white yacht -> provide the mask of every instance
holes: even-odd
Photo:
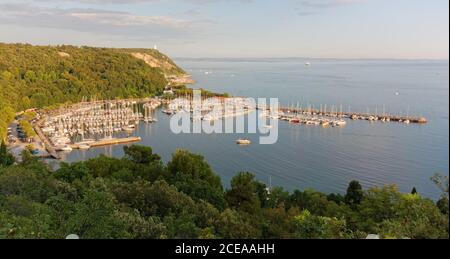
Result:
[[[250,145],[251,143],[252,142],[248,139],[240,139],[236,140],[236,143],[239,145]]]
[[[72,148],[68,145],[63,145],[65,146],[61,146],[57,147],[58,152],[59,151],[63,151],[68,152],[72,151]]]
[[[79,149],[82,150],[86,150],[90,149],[90,146],[87,144],[81,144],[80,146],[79,144]]]

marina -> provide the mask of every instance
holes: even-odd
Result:
[[[178,113],[189,113],[192,121],[209,121],[211,122],[224,119],[246,115],[256,111],[256,106],[250,98],[237,97],[227,98],[218,97],[210,98],[205,98],[200,101],[202,102],[196,105],[192,98],[187,96],[184,98],[179,98],[169,101],[168,108],[163,110],[162,112],[168,115],[172,115]]]
[[[152,111],[161,106],[163,101],[157,98],[154,99],[127,100],[97,101],[95,100],[90,102],[84,101],[75,105],[61,108],[60,109],[40,114],[41,119],[34,125],[34,129],[41,140],[50,157],[57,159],[61,158],[58,152],[70,152],[74,149],[85,150],[96,147],[129,143],[141,141],[140,137],[116,137],[115,135],[120,133],[131,134],[141,120],[147,123],[152,123],[157,121],[152,116]]]
[[[178,98],[169,102],[168,108],[162,110],[162,112],[168,115],[172,115],[177,113],[184,112],[190,113],[192,120],[214,121],[248,114],[257,110],[261,110],[260,118],[264,117],[268,118],[277,119],[295,124],[318,125],[325,127],[331,126],[336,127],[345,126],[347,123],[345,119],[358,120],[364,120],[372,122],[378,121],[383,122],[397,122],[407,124],[413,123],[418,124],[425,124],[429,122],[425,117],[413,116],[406,116],[392,115],[385,112],[381,114],[376,113],[348,112],[339,111],[332,105],[329,111],[326,105],[316,109],[310,107],[306,109],[296,108],[280,107],[278,113],[275,117],[270,112],[272,108],[265,106],[257,106],[248,98],[237,97],[233,98],[211,98],[202,100],[202,106],[195,108],[191,98]],[[227,105],[234,108],[232,109],[227,109]]]
[[[406,115],[408,116],[391,115],[385,112],[381,114],[373,113],[349,112],[343,112],[341,107],[341,112],[332,105],[330,110],[327,110],[327,106],[320,105],[320,109],[314,109],[312,106],[306,109],[296,108],[280,107],[278,113],[275,117],[280,120],[289,122],[293,124],[298,124],[319,126],[326,127],[341,127],[346,125],[348,120],[356,121],[361,120],[372,122],[378,121],[383,123],[394,122],[409,124],[413,123],[416,124],[427,124],[428,120],[424,117],[412,116]],[[260,117],[266,117],[273,118],[270,112],[272,108],[264,106],[261,106],[257,109],[262,110]]]
[[[70,152],[75,149],[86,150],[95,147],[130,143],[142,141],[140,137],[134,137],[130,136],[136,129],[140,122],[149,123],[154,123],[158,121],[153,115],[158,108],[164,106],[161,110],[162,113],[171,116],[178,113],[189,113],[191,120],[196,121],[207,121],[212,122],[246,115],[259,110],[259,117],[266,119],[276,119],[294,124],[327,127],[342,127],[347,125],[347,120],[364,120],[372,122],[378,121],[386,123],[391,122],[424,124],[428,122],[425,117],[401,116],[390,115],[386,113],[379,114],[348,112],[339,111],[332,105],[329,111],[326,105],[316,109],[310,107],[306,109],[281,107],[276,115],[272,114],[270,107],[256,105],[252,99],[243,97],[223,98],[218,97],[203,99],[200,107],[196,107],[191,98],[185,97],[168,101],[157,98],[151,99],[130,100],[94,101],[84,101],[75,105],[40,114],[41,119],[34,125],[34,129],[41,140],[50,157],[60,159],[59,152]],[[247,139],[240,139],[235,142],[240,145],[248,145],[252,142]],[[273,127],[265,124],[266,129]],[[118,133],[122,137],[117,137]]]
[[[141,121],[147,124],[159,122],[154,116],[155,110],[164,105],[161,112],[167,115],[171,115],[182,112],[190,112],[192,120],[215,121],[244,115],[256,111],[256,107],[246,98],[214,98],[204,99],[202,108],[197,111],[194,107],[186,109],[192,105],[192,100],[179,98],[169,101],[157,98],[147,99],[136,100],[84,101],[76,104],[40,114],[41,119],[35,123],[34,128],[38,136],[41,140],[50,157],[56,159],[61,159],[61,152],[66,153],[75,150],[86,150],[97,147],[132,143],[142,141],[140,136],[131,136]],[[236,108],[229,112],[225,111],[225,104],[231,105]],[[195,111],[199,114],[195,118]]]

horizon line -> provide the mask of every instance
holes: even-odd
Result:
[[[157,49],[160,52],[167,55],[173,59],[207,59],[211,60],[216,59],[226,59],[230,60],[245,59],[252,60],[273,59],[271,60],[280,59],[289,59],[322,60],[381,60],[404,61],[445,61],[449,62],[450,58],[425,58],[413,57],[409,58],[391,57],[309,57],[295,56],[265,57],[264,56],[258,57],[234,57],[230,56],[214,57],[198,57],[176,56],[172,56],[167,53]],[[14,42],[0,41],[0,44],[17,44],[37,46],[43,46],[56,47],[63,46],[86,47],[100,48],[123,49],[146,49],[150,50],[155,48],[149,47],[114,47],[108,46],[81,44],[82,45],[66,43],[62,44],[37,44],[26,42]]]
[[[402,58],[388,57],[390,58],[383,57],[379,58],[373,57],[319,57],[304,57],[300,56],[284,57],[225,57],[192,57],[174,56],[173,59],[186,59],[199,60],[203,59],[212,60],[216,59],[217,60],[221,59],[236,60],[242,59],[253,60],[264,60],[262,59],[270,60],[270,59],[274,60],[279,59],[279,60],[286,59],[294,59],[315,60],[381,60],[404,61],[445,61],[449,62],[449,59],[437,58]]]

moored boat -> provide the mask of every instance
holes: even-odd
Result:
[[[60,146],[56,148],[58,150],[56,151],[61,151],[68,152],[72,151],[72,148],[68,145],[63,145],[65,146]]]
[[[77,147],[81,150],[86,150],[90,149],[90,146],[87,144],[82,144]]]
[[[248,139],[240,139],[236,140],[236,143],[239,145],[250,145],[251,143],[252,142]]]

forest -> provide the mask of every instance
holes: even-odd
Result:
[[[30,155],[28,150],[23,151],[23,162],[15,163],[3,143],[0,148],[0,239],[62,239],[73,233],[84,239],[359,239],[366,238],[368,234],[376,234],[385,239],[449,239],[449,192],[448,177],[437,175],[431,179],[442,192],[442,197],[437,203],[420,195],[415,189],[410,193],[400,193],[394,185],[364,190],[358,181],[351,182],[344,194],[326,194],[311,190],[300,190],[288,192],[279,187],[270,189],[264,184],[256,180],[254,175],[248,172],[237,173],[232,180],[229,188],[224,188],[221,179],[211,168],[201,155],[182,150],[176,151],[168,163],[164,163],[159,155],[153,153],[150,147],[136,145],[124,147],[125,156],[121,159],[102,156],[82,162],[68,164],[62,163],[58,170],[51,170],[46,164]]]
[[[14,117],[15,112],[21,111],[31,108],[42,108],[52,106],[56,104],[78,102],[85,98],[107,99],[149,97],[161,94],[167,84],[166,75],[179,75],[185,72],[177,66],[166,56],[156,50],[132,49],[115,49],[67,46],[35,46],[24,44],[0,44],[0,139],[4,139],[6,135],[6,126]],[[141,52],[151,57],[154,61],[168,66],[152,67],[142,60],[134,57],[130,53]]]

